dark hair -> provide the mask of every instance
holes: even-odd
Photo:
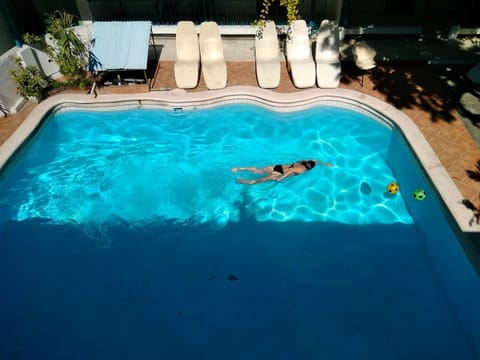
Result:
[[[300,163],[308,170],[310,170],[315,167],[316,163],[315,161],[311,160],[307,160],[305,161],[301,161]]]

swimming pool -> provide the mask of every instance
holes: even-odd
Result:
[[[0,255],[1,317],[3,324],[1,357],[31,357],[43,354],[48,358],[270,358],[436,358],[475,358],[478,354],[478,280],[467,260],[438,198],[399,131],[386,119],[368,119],[364,111],[355,112],[329,105],[292,113],[274,113],[274,121],[264,108],[236,104],[209,109],[156,111],[149,109],[131,109],[109,112],[79,110],[55,112],[0,175],[0,206],[2,211]],[[317,167],[307,174],[277,183],[267,183],[249,187],[236,183],[230,167],[290,162],[304,158],[317,158],[335,163],[332,168]],[[427,190],[427,200],[415,201],[410,192],[418,187]],[[400,192],[393,196],[386,192],[386,184],[393,181],[400,183]]]
[[[19,221],[31,218],[47,218],[58,223],[71,221],[81,224],[103,224],[115,219],[133,224],[162,220],[223,225],[229,221],[240,222],[240,204],[245,203],[246,216],[252,216],[258,221],[319,221],[355,224],[413,222],[401,197],[402,188],[396,197],[386,191],[387,184],[396,180],[385,158],[392,131],[388,125],[372,121],[364,115],[339,108],[324,106],[296,113],[275,114],[260,107],[233,105],[208,110],[177,112],[134,109],[108,112],[62,111],[48,120],[30,146],[18,175],[10,173],[9,200],[15,199],[11,217]],[[331,169],[318,167],[306,176],[287,180],[279,184],[263,184],[249,189],[236,183],[230,168],[241,165],[265,166],[271,163],[287,163],[318,157],[334,164]],[[212,123],[212,118],[222,119]]]

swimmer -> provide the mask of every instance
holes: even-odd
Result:
[[[251,185],[269,181],[280,181],[289,177],[299,175],[314,168],[317,163],[324,166],[331,167],[332,163],[326,163],[316,160],[302,160],[292,164],[282,165],[283,164],[271,165],[263,168],[251,167],[236,167],[232,168],[232,172],[245,171],[249,171],[258,174],[267,174],[264,177],[253,180],[249,180],[238,178],[237,181],[238,183]]]

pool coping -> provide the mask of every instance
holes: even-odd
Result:
[[[21,145],[34,131],[40,124],[45,115],[58,106],[87,106],[91,108],[108,106],[151,107],[159,107],[183,109],[193,109],[199,107],[209,107],[221,104],[234,103],[250,103],[259,105],[279,111],[291,111],[304,109],[315,105],[320,102],[339,101],[371,111],[382,117],[389,119],[399,128],[415,153],[420,162],[461,231],[467,233],[480,232],[480,225],[475,223],[469,224],[473,213],[462,204],[463,197],[430,145],[422,133],[415,124],[406,114],[387,103],[369,95],[352,90],[339,88],[335,89],[309,89],[292,93],[282,93],[251,86],[233,86],[220,90],[214,90],[189,92],[179,89],[137,94],[107,94],[96,97],[87,94],[71,93],[60,94],[49,98],[37,105],[19,127],[0,148],[0,171]]]

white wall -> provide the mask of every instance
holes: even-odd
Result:
[[[40,69],[40,72],[44,78],[57,78],[62,75],[59,72],[59,68],[57,64],[53,62],[50,62],[48,57],[45,53],[40,50],[30,46],[24,45],[18,52],[19,56],[21,56],[23,60],[26,65],[34,66]]]
[[[14,69],[18,66],[13,62],[16,57],[21,57],[26,65],[30,65],[35,66],[40,69],[41,74],[45,77],[55,78],[61,76],[57,65],[49,60],[45,53],[37,49],[24,44],[21,48],[14,47],[9,50],[0,57],[0,105],[3,109],[7,109],[10,113],[14,113],[18,111],[25,101],[17,92],[16,86],[11,77],[10,73],[10,69]],[[5,114],[0,111],[0,116],[5,116]]]
[[[17,94],[16,86],[11,78],[10,74],[10,70],[16,67],[14,60],[18,55],[19,48],[13,47],[4,54],[0,56],[0,101],[7,110],[11,113],[15,113],[23,104],[24,100],[21,96]],[[3,112],[0,112],[0,116],[4,116]]]
[[[58,65],[50,61],[47,55],[42,51],[34,47],[24,45],[20,48],[14,47],[8,50],[0,56],[0,109],[6,109],[10,113],[14,113],[18,111],[25,101],[21,96],[17,94],[16,86],[11,77],[10,70],[16,68],[14,61],[15,57],[20,56],[26,65],[30,65],[38,67],[43,76],[55,79],[61,76]],[[91,38],[92,26],[92,22],[86,22],[81,26],[74,27],[74,31],[89,48]],[[4,112],[0,110],[0,116],[5,116]]]

